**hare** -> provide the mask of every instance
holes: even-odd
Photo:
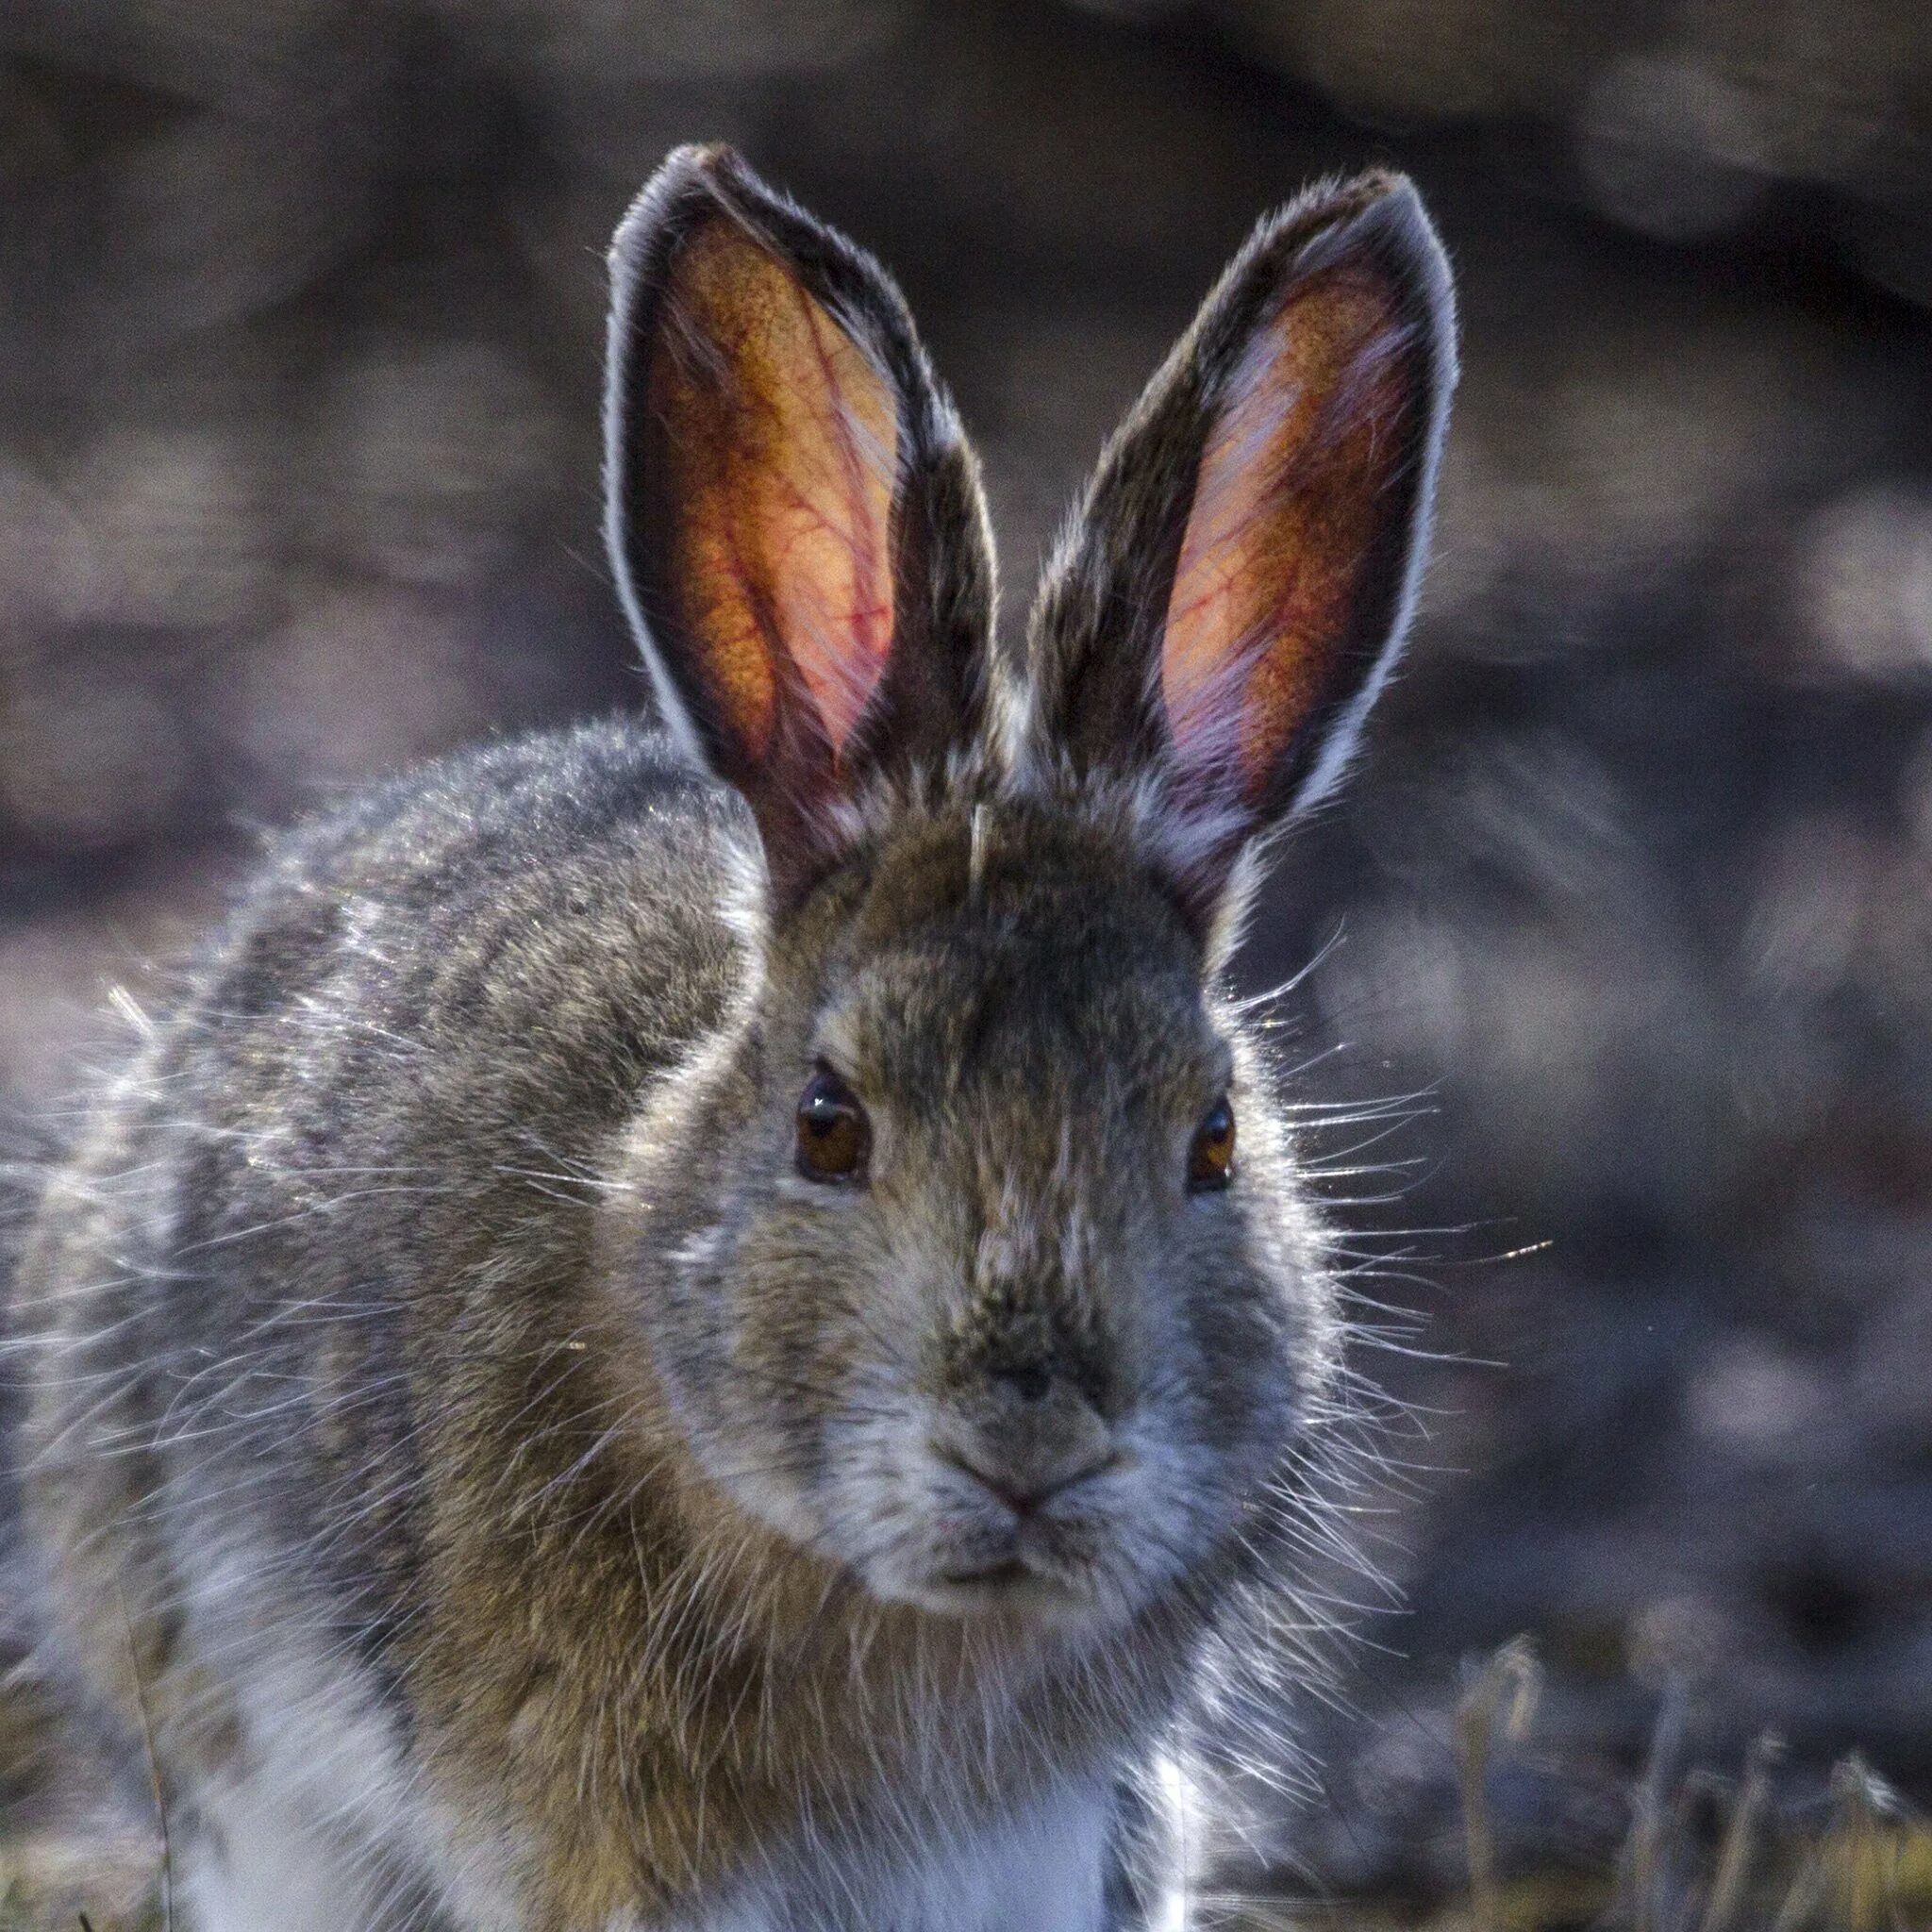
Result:
[[[439,1926],[475,1932],[1094,1932],[1179,1911],[1136,1877],[1134,1782],[1189,1708],[1204,1647],[1291,1556],[1307,1441],[1329,1408],[1341,1332],[1328,1252],[1259,1050],[1220,985],[1267,841],[1332,787],[1397,651],[1414,601],[1456,356],[1448,266],[1414,190],[1388,174],[1315,189],[1259,225],[1104,455],[1048,574],[1023,645],[995,643],[993,557],[974,458],[893,285],[871,258],[713,146],[673,154],[615,237],[606,425],[608,554],[662,713],[490,745],[385,786],[281,841],[49,1182],[23,1262],[28,1514],[54,1632],[102,1709],[150,1721],[192,1924],[211,1932]]]

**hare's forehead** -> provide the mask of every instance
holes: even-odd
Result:
[[[941,1103],[970,1089],[1095,1108],[1111,1102],[1193,1105],[1196,1092],[1226,1083],[1229,1055],[1192,963],[1181,950],[1104,924],[1057,929],[1050,921],[959,924],[910,934],[858,961],[826,1000],[820,1015],[818,1051],[880,1097]]]

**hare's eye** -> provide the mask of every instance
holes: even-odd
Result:
[[[1237,1131],[1232,1106],[1224,1095],[1208,1111],[1197,1128],[1190,1153],[1188,1185],[1191,1191],[1206,1191],[1226,1188],[1232,1177]]]
[[[823,1070],[810,1080],[800,1098],[796,1116],[797,1167],[808,1179],[830,1183],[862,1180],[871,1143],[871,1125],[862,1105],[834,1074]]]

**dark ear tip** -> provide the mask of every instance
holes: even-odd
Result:
[[[1273,218],[1284,227],[1294,229],[1307,238],[1363,219],[1414,216],[1427,223],[1419,192],[1408,175],[1393,169],[1373,168],[1348,177],[1330,176],[1309,184]]]
[[[1445,249],[1418,188],[1407,175],[1394,170],[1372,169],[1348,179],[1315,184],[1262,226],[1268,251],[1300,275],[1344,256],[1369,256],[1391,275],[1412,318],[1425,327],[1437,367],[1437,386],[1445,393],[1457,380],[1457,325],[1453,271]]]
[[[703,208],[724,208],[738,214],[746,203],[771,198],[771,192],[737,150],[726,142],[683,144],[671,152],[643,185],[618,225],[607,258],[613,278],[625,279],[649,251],[655,238],[668,229],[679,229]]]
[[[1274,219],[1274,232],[1296,247],[1364,246],[1410,258],[1421,269],[1440,268],[1444,280],[1449,271],[1442,244],[1418,189],[1407,175],[1389,170],[1372,170],[1347,180],[1318,183],[1300,195]]]
[[[771,192],[738,150],[727,142],[686,144],[672,152],[660,168],[660,175],[676,171],[679,175],[732,196],[748,193],[766,197]]]

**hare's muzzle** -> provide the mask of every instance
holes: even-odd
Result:
[[[999,1377],[989,1399],[971,1419],[950,1412],[935,1429],[930,1447],[939,1460],[969,1478],[1011,1513],[1017,1523],[1074,1487],[1112,1468],[1120,1455],[1111,1428],[1077,1390],[1035,1369],[1024,1378]]]

